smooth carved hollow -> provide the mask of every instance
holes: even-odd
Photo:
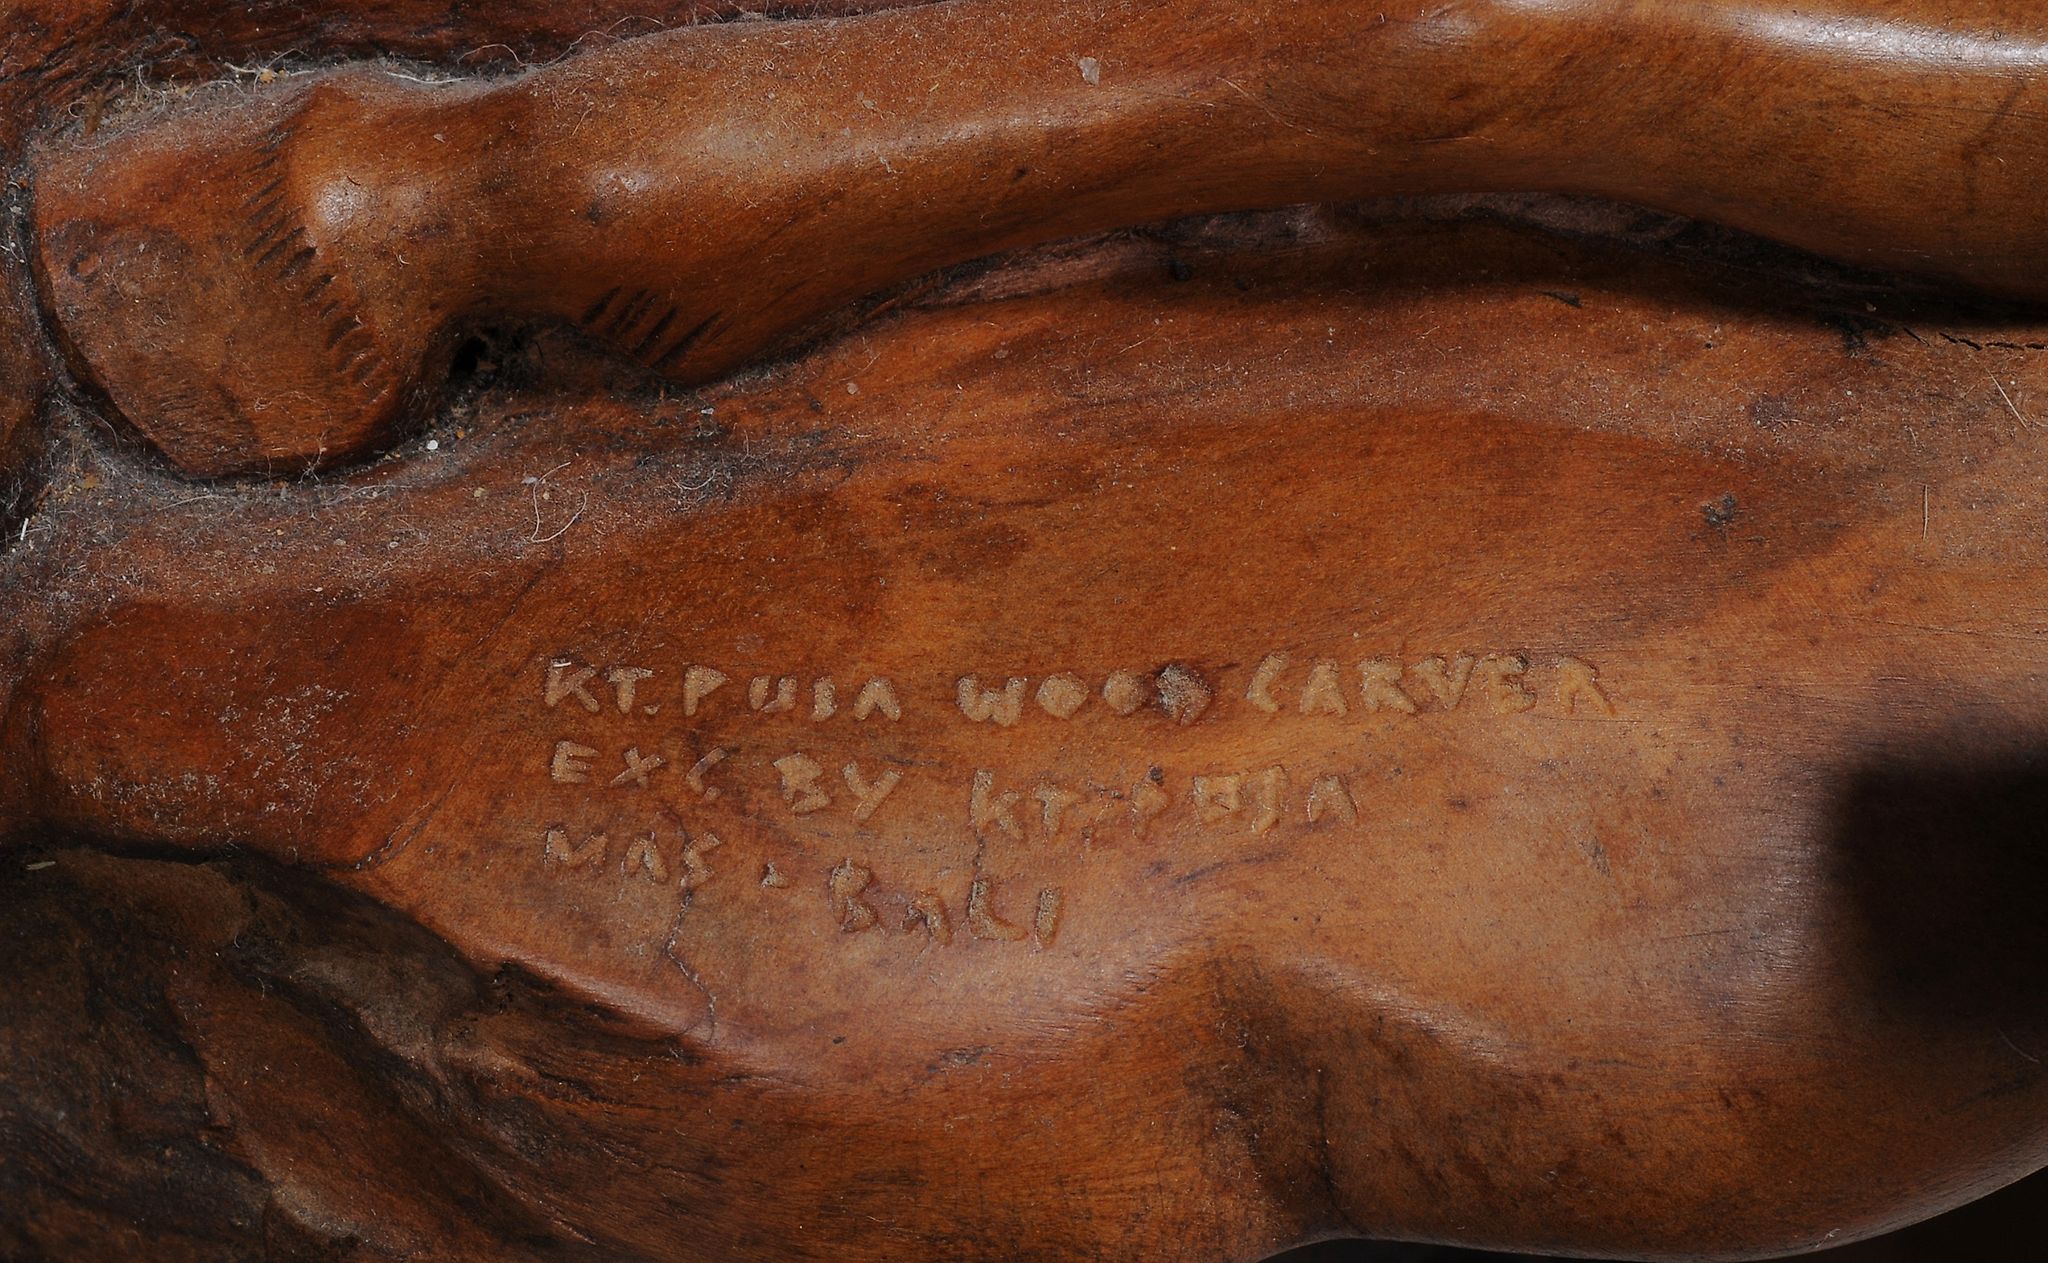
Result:
[[[927,270],[1017,245],[1178,215],[1395,193],[1528,189],[1591,193],[1715,219],[1860,264],[1905,269],[2024,299],[2048,293],[2048,220],[2036,192],[2048,149],[2025,103],[2048,63],[2048,26],[1996,6],[1884,0],[1830,13],[1785,4],[1544,2],[1243,4],[1238,0],[1161,0],[1115,6],[982,0],[839,19],[678,30],[626,42],[500,83],[424,86],[367,70],[325,75],[51,150],[36,171],[37,256],[47,301],[76,364],[175,464],[194,475],[302,468],[363,455],[436,401],[452,342],[469,328],[562,321],[666,378],[697,383],[729,372],[855,299]]]
[[[355,480],[195,493],[134,462],[107,459],[7,558],[13,688],[0,723],[0,828],[15,842],[0,877],[20,953],[8,1133],[62,1138],[10,1155],[26,1256],[120,1257],[61,1244],[137,1221],[214,1224],[217,1201],[370,1257],[963,1260],[1135,1258],[1238,1263],[1332,1232],[1644,1258],[1746,1257],[1840,1241],[1932,1212],[2039,1167],[2048,1154],[2042,641],[2036,624],[2048,495],[2030,415],[2048,388],[2039,321],[1977,327],[1931,311],[1851,354],[1830,298],[1494,224],[1330,224],[1239,253],[1182,241],[1189,281],[1126,270],[1005,302],[929,308],[719,400],[728,433],[689,440],[647,399],[492,400],[471,437]]]

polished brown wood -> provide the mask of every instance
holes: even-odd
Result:
[[[2047,151],[2032,99],[2048,59],[2048,27],[1998,6],[1891,0],[1833,13],[1739,3],[1379,0],[1248,5],[1239,0],[978,0],[827,21],[729,24],[650,35],[494,83],[428,83],[386,70],[353,70],[194,105],[101,140],[57,146],[36,177],[37,254],[51,307],[83,372],[180,467],[200,475],[305,467],[359,457],[435,406],[457,338],[480,326],[560,320],[679,382],[714,380],[887,285],[997,250],[1171,216],[1398,193],[1536,189],[1591,193],[1703,216],[1861,263],[1923,272],[2030,299],[2048,293],[2048,225],[2036,189]]]
[[[1364,1235],[1633,1257],[1744,1257],[1852,1240],[1968,1200],[2048,1161],[2048,1046],[2040,421],[2048,322],[1957,289],[1917,289],[1693,222],[1561,198],[1443,200],[1181,219],[956,268],[865,312],[857,299],[976,250],[1239,202],[1202,172],[1331,143],[1283,84],[1196,53],[1362,85],[1334,9],[1130,5],[1128,27],[1013,6],[1000,58],[959,36],[988,10],[969,3],[636,38],[535,72],[430,88],[347,69],[68,116],[96,77],[8,98],[33,207],[7,258],[40,257],[44,323],[18,270],[4,372],[29,487],[0,557],[0,920],[13,962],[0,993],[0,1253],[63,1257],[1253,1259],[1315,1237]],[[1971,170],[1957,116],[1992,167],[2027,152],[2025,39],[1991,9],[1861,6],[1812,39],[1812,13],[1638,4],[1625,15],[1669,51],[1501,79],[1504,115],[1425,75],[1372,99],[1415,112],[1405,187],[1577,187],[1695,210],[1849,259],[2030,292],[2025,199],[1912,182]],[[293,112],[288,183],[398,170],[510,235],[474,258],[380,202],[333,239],[416,422],[328,393],[301,316],[221,235],[251,191],[178,173],[227,171]],[[570,320],[625,283],[718,291],[736,332],[693,341],[686,376],[723,373],[836,312],[833,337],[693,390],[638,348],[661,315]],[[597,204],[578,171],[701,172],[713,123],[734,139],[702,196],[753,242],[708,274],[660,188],[621,201],[616,237],[546,216]],[[449,71],[498,32],[397,5],[339,10],[297,34],[308,57],[392,48]],[[1440,48],[1488,71],[1631,30],[1603,7],[1435,9],[1530,35]],[[1563,146],[1640,184],[1505,177],[1463,134]],[[820,94],[864,94],[795,176],[760,147]],[[298,374],[272,429],[175,403],[198,380],[255,400],[267,371]],[[1255,169],[1272,200],[1367,191],[1395,168],[1328,175]],[[511,117],[514,136],[435,160],[413,125]],[[1147,109],[1219,120],[1163,157],[1143,145]],[[142,58],[109,16],[86,42],[117,80]],[[1003,192],[956,178],[980,147],[1028,173]],[[1427,22],[1389,35],[1351,13],[1351,44],[1428,52]],[[703,87],[790,48],[754,98]],[[1188,75],[1146,107],[1133,66]],[[696,53],[704,79],[626,82]],[[240,27],[195,53],[252,65]],[[139,243],[195,251],[184,269],[143,265]],[[941,34],[975,75],[928,76]],[[1687,30],[1749,52],[1705,60]],[[748,218],[732,194],[781,187]]]

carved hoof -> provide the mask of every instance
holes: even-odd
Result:
[[[55,158],[37,175],[37,258],[45,299],[77,369],[180,470],[198,476],[300,471],[362,454],[391,433],[414,396],[441,320],[422,269],[405,285],[394,220],[416,224],[420,190],[382,167],[385,150],[324,142],[324,135],[364,137],[363,81],[328,78],[306,89],[267,97],[235,110],[174,117]]]

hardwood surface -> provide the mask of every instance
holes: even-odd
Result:
[[[2048,226],[2036,190],[2048,148],[2035,98],[2048,60],[2048,24],[1986,0],[1869,0],[1840,12],[1689,0],[1353,0],[1248,4],[1240,0],[964,0],[831,20],[721,23],[624,39],[506,79],[450,82],[373,67],[214,94],[49,150],[34,165],[35,262],[58,333],[86,379],[181,469],[212,475],[346,462],[389,443],[397,426],[432,413],[459,337],[482,324],[561,322],[680,383],[713,381],[894,284],[1003,249],[1183,215],[1402,194],[1536,189],[1603,196],[1709,218],[1834,256],[2035,300],[2048,293]]]
[[[72,391],[24,305],[0,348],[23,492],[0,561],[0,936],[11,964],[0,994],[0,1254],[59,1258],[1254,1259],[1317,1237],[1361,1235],[1615,1257],[1742,1257],[1849,1241],[1961,1204],[2048,1162],[2048,959],[2041,425],[2048,319],[1959,290],[1922,288],[1688,221],[1566,198],[1427,199],[1174,220],[962,266],[865,308],[801,352],[687,389],[532,304],[493,321],[418,319],[423,410],[410,429],[366,422],[347,467],[243,442],[233,479],[224,435],[155,412],[151,373],[125,401],[93,349],[194,346],[267,312],[260,294],[174,326],[53,305],[88,387]],[[257,8],[186,6],[190,74],[302,43],[352,56],[383,47],[450,67],[486,33],[395,3],[252,32]],[[45,127],[157,45],[161,15],[60,5],[98,69],[7,82],[9,116]],[[111,100],[105,133],[39,141],[16,245],[48,251],[47,173],[194,129],[207,96],[144,117]],[[2025,251],[1969,235],[1976,218],[1871,179],[1872,216],[1915,206],[1949,253],[1929,270],[2026,291]],[[1890,263],[1886,234],[1823,216],[1840,237],[1780,236]],[[529,52],[601,23],[539,6]],[[851,259],[875,285],[901,280],[901,259]],[[1989,7],[1953,11],[1947,30],[1997,30]],[[1873,124],[1869,152],[1921,160]],[[248,86],[250,113],[303,88]],[[1992,115],[1983,143],[2031,145]]]

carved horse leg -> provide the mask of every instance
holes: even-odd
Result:
[[[482,7],[452,7],[441,0],[335,0],[315,6],[252,5],[239,0],[177,0],[170,4],[136,4],[126,0],[16,0],[0,39],[0,161],[14,169],[28,133],[70,118],[89,142],[97,137],[108,106],[141,66],[177,85],[229,75],[265,81],[298,58],[383,57],[486,74],[554,60],[579,47],[732,14],[733,6],[718,0],[505,0]],[[26,250],[10,239],[0,251],[0,531],[13,526],[12,513],[33,498],[35,488],[25,473],[40,447],[41,429],[34,423],[50,392],[52,376],[45,339],[38,335]],[[781,0],[776,11],[789,16],[827,15],[853,7],[869,12],[901,0]]]
[[[38,171],[39,262],[48,301],[83,372],[183,470],[206,475],[343,460],[368,452],[433,402],[447,354],[461,330],[511,321],[566,321],[667,378],[698,382],[729,371],[851,300],[926,270],[1023,243],[1181,214],[1400,192],[1538,188],[1603,194],[1721,220],[1854,261],[1916,270],[2015,295],[2043,293],[2044,222],[2032,184],[2046,154],[2022,104],[2048,54],[2026,34],[1916,25],[1919,7],[1896,3],[1854,20],[1721,4],[1366,3],[1245,5],[1233,0],[1174,0],[1117,7],[1034,0],[919,6],[856,19],[742,24],[653,35],[504,82],[424,85],[361,70],[177,113],[116,139],[54,148]]]

